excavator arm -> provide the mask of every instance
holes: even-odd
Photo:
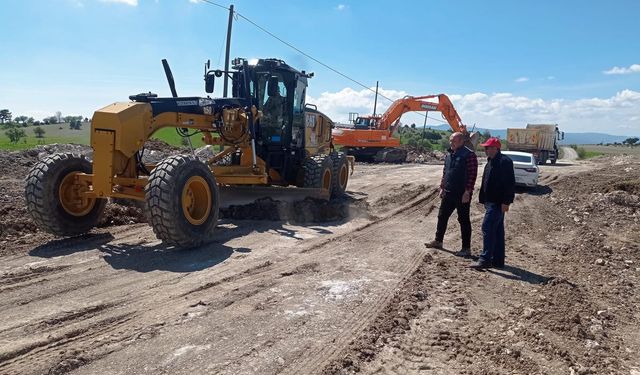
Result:
[[[467,132],[466,127],[463,123],[453,105],[447,95],[442,94],[432,95],[416,97],[407,96],[394,102],[382,116],[378,123],[378,129],[383,130],[388,130],[391,134],[395,131],[399,123],[398,121],[402,115],[408,112],[415,112],[436,111],[441,112],[442,116],[448,123],[454,132]],[[433,98],[438,98],[438,103],[427,101]]]

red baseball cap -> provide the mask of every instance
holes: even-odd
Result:
[[[480,145],[480,146],[485,147],[495,147],[499,149],[501,148],[501,143],[499,139],[500,138],[493,137],[491,137],[487,139],[487,141],[481,144]]]

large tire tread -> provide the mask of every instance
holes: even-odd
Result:
[[[147,205],[146,215],[148,221],[151,225],[156,236],[166,244],[179,247],[190,247],[199,246],[212,241],[214,237],[214,231],[219,212],[219,191],[213,175],[206,165],[190,156],[176,155],[165,159],[152,170],[145,191],[145,198]],[[212,196],[213,204],[207,221],[198,227],[187,222],[182,211],[181,198],[182,184],[195,173],[207,179]]]
[[[59,184],[65,176],[72,172],[92,173],[92,163],[82,155],[67,153],[65,154],[54,154],[45,157],[32,168],[25,179],[25,197],[27,209],[36,225],[42,229],[58,236],[72,236],[84,234],[97,225],[106,204],[106,199],[98,199],[90,212],[82,217],[72,216],[65,211],[60,202],[58,194]]]
[[[306,188],[322,188],[322,181],[325,170],[329,170],[331,174],[332,182],[329,190],[332,191],[334,175],[333,172],[333,161],[330,155],[316,155],[306,159],[303,165],[304,177],[304,181],[303,186]]]
[[[337,198],[345,195],[349,177],[349,167],[347,159],[346,154],[342,152],[334,152],[330,154],[332,159],[333,168],[332,181],[332,198]],[[345,165],[347,172],[347,181],[345,186],[341,186],[340,181],[340,171]]]

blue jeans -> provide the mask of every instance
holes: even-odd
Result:
[[[485,208],[486,210],[482,226],[483,236],[483,251],[480,257],[480,262],[487,263],[497,266],[503,266],[505,258],[505,243],[504,220],[504,214],[500,203],[485,203]]]

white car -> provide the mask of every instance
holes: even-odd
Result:
[[[530,153],[514,151],[502,151],[502,154],[508,157],[513,161],[516,185],[531,187],[536,187],[538,183],[539,173],[539,169],[535,157]]]

